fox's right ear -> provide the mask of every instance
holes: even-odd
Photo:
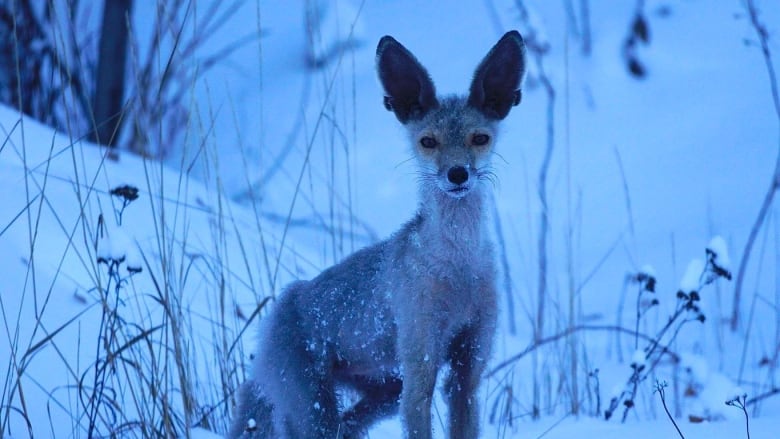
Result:
[[[386,95],[383,103],[387,109],[394,112],[399,121],[404,124],[412,120],[417,120],[423,117],[432,109],[438,107],[434,85],[427,71],[408,50],[391,36],[384,36],[379,42],[377,49],[377,70]]]
[[[489,118],[497,120],[504,119],[508,114],[512,106],[518,105],[522,97],[520,87],[525,71],[525,43],[517,30],[508,32],[497,42],[477,68],[470,89],[468,104],[477,109]]]

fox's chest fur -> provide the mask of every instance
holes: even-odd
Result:
[[[400,233],[406,236],[400,241],[398,252],[406,256],[397,260],[392,269],[392,278],[398,280],[389,288],[397,322],[402,325],[409,318],[428,320],[419,326],[444,339],[454,336],[454,332],[472,322],[483,314],[491,312],[495,304],[493,289],[484,286],[492,286],[495,273],[492,245],[488,238],[481,212],[481,200],[475,196],[451,201],[453,205],[444,213],[426,211],[424,206],[418,216]]]

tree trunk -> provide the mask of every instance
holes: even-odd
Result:
[[[129,29],[128,24],[133,0],[105,0],[99,45],[98,64],[96,76],[95,93],[93,98],[94,128],[91,138],[94,142],[115,147],[122,119],[122,110],[124,103],[124,87]]]

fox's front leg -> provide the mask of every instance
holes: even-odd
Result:
[[[399,354],[403,371],[403,381],[400,405],[400,409],[405,435],[408,439],[432,439],[431,410],[432,400],[438,372],[438,358],[428,330],[415,329],[410,325],[405,330],[399,327],[399,338],[398,342]]]
[[[449,428],[450,438],[474,439],[478,437],[478,407],[476,397],[476,391],[479,385],[480,375],[484,368],[483,363],[478,358],[478,349],[471,329],[466,329],[457,335],[453,340],[449,350],[450,372],[446,383],[445,392],[449,408]]]
[[[445,392],[449,408],[449,438],[454,439],[476,439],[479,435],[479,405],[477,399],[477,392],[481,377],[485,369],[492,342],[494,322],[485,321],[469,326],[457,333],[448,347],[448,357],[450,365],[450,372],[446,383]]]

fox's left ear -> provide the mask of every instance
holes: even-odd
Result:
[[[504,35],[489,52],[477,68],[473,78],[468,99],[468,104],[482,112],[485,116],[491,119],[500,120],[507,116],[512,106],[519,104],[521,97],[520,84],[525,71],[525,44],[519,32],[514,29]]]

